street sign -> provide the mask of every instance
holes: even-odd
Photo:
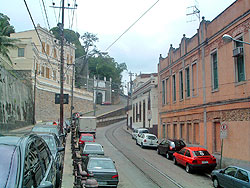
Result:
[[[227,138],[227,136],[228,126],[226,122],[222,122],[221,124],[220,131],[220,138],[223,139]]]
[[[68,94],[64,94],[63,104],[68,104],[69,102],[69,95]],[[60,94],[56,93],[55,96],[55,104],[60,104]]]

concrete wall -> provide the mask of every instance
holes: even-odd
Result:
[[[58,120],[60,116],[60,104],[55,104],[55,93],[38,89],[36,91],[36,110],[35,108],[36,114],[36,121],[49,121]],[[73,103],[74,108],[73,112],[80,112],[85,113],[91,111],[93,111],[93,105],[92,100],[86,100],[76,97],[74,97]],[[71,110],[71,96],[69,96],[69,104],[64,104],[64,115],[65,119],[70,117]]]
[[[0,130],[7,130],[26,125],[32,124],[33,112],[33,105],[32,88],[30,83],[26,80],[21,81],[17,72],[8,71],[0,65]]]

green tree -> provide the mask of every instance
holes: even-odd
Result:
[[[4,57],[11,63],[13,63],[12,62],[9,56],[9,49],[11,48],[15,48],[17,47],[15,43],[19,40],[16,39],[13,39],[9,37],[11,33],[14,33],[15,31],[13,26],[11,26],[9,22],[10,20],[7,16],[1,13],[0,14],[0,54]]]

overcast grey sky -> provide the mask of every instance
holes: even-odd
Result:
[[[236,0],[159,0],[159,2],[144,16],[124,35],[107,51],[119,63],[126,63],[129,71],[136,73],[148,73],[157,72],[157,66],[160,53],[166,57],[170,44],[177,48],[184,33],[189,38],[195,34],[199,26],[198,18],[194,16],[197,21],[187,22],[192,18],[186,16],[187,8],[196,4],[200,11],[200,18],[204,15],[206,20],[212,20]],[[82,35],[85,32],[90,32],[98,35],[99,41],[97,44],[99,50],[104,51],[134,22],[150,7],[158,0],[76,0],[78,6],[74,16],[73,29]],[[30,19],[23,0],[2,0],[0,8],[0,12],[9,16],[10,22],[15,28],[16,32],[34,29]],[[46,18],[42,6],[42,0],[26,0],[29,7],[35,23],[47,28]],[[44,0],[49,21],[50,27],[54,27],[58,23],[59,9],[50,8],[53,1],[58,7],[61,0]],[[65,10],[65,28],[69,28],[72,22],[72,11]],[[65,0],[66,6],[69,2],[73,6],[74,0]],[[128,81],[128,75],[125,71],[123,81]]]

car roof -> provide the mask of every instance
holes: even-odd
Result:
[[[166,139],[173,142],[178,141],[184,141],[180,139]]]
[[[88,145],[100,145],[101,147],[101,144],[92,142],[85,142],[85,146]]]
[[[28,142],[26,141],[33,137],[38,135],[34,134],[35,133],[28,133],[28,134],[17,136],[16,135],[14,136],[10,135],[6,136],[0,136],[0,145],[8,145],[19,146],[22,144],[20,143]]]
[[[156,135],[149,133],[141,133],[147,136],[155,136],[156,138]]]
[[[250,174],[250,165],[246,164],[240,164],[238,165],[230,165],[227,167],[234,167],[242,169],[249,171]]]
[[[91,155],[90,154],[89,159],[101,159],[108,160],[112,160],[110,157],[101,155]]]

